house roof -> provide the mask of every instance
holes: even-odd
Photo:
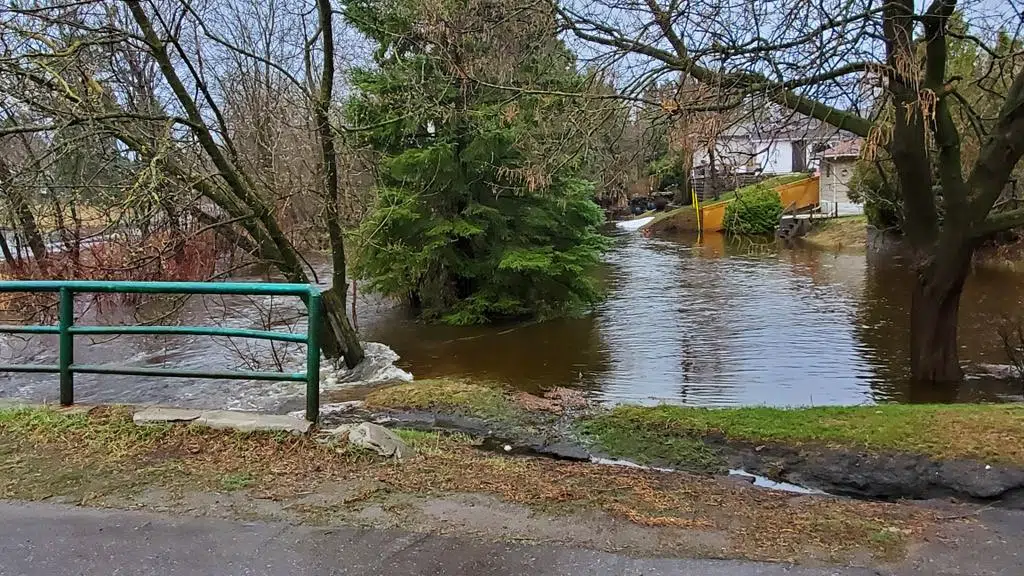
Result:
[[[859,156],[862,143],[862,139],[852,139],[848,140],[842,140],[822,153],[822,158],[855,158]]]

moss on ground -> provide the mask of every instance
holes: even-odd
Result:
[[[694,443],[710,434],[721,434],[731,439],[755,442],[816,443],[837,447],[916,453],[939,459],[973,459],[994,463],[1024,465],[1024,405],[879,405],[875,406],[783,409],[762,407],[729,409],[710,409],[669,406],[646,407],[622,406],[578,423],[580,430],[613,455],[650,460],[694,463]]]
[[[832,250],[859,249],[867,248],[867,218],[862,215],[856,215],[814,221],[812,230],[803,239],[809,244]]]
[[[368,394],[365,401],[367,407],[376,408],[408,409],[449,411],[484,419],[506,423],[523,421],[523,414],[506,391],[497,384],[477,383],[452,379],[429,379],[382,388]]]
[[[135,507],[155,492],[172,498],[201,491],[219,492],[256,502],[273,502],[310,523],[322,522],[373,504],[401,502],[410,495],[487,494],[549,514],[596,510],[645,526],[678,528],[724,535],[726,543],[716,555],[768,560],[800,561],[809,550],[826,550],[830,559],[841,562],[865,550],[882,559],[900,558],[908,544],[931,532],[938,521],[935,513],[908,505],[861,502],[822,497],[799,497],[721,481],[710,477],[494,454],[480,451],[464,436],[405,431],[399,434],[417,449],[419,456],[398,463],[336,442],[323,443],[311,436],[221,431],[186,425],[135,427],[129,409],[97,409],[86,415],[36,408],[0,410],[0,498],[31,500],[54,498],[80,503]],[[328,510],[310,504],[307,499],[340,484],[362,486]],[[615,418],[631,420],[639,413],[616,411]],[[668,422],[650,412],[653,423],[666,426]]]

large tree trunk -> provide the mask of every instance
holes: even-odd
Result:
[[[332,256],[332,288],[323,295],[325,319],[328,326],[340,338],[346,365],[353,369],[364,357],[364,351],[358,337],[347,316],[347,305],[346,256],[338,203],[340,194],[335,135],[329,119],[334,77],[333,11],[330,0],[318,0],[317,4],[323,52],[323,60],[318,98],[312,103],[321,147],[321,165],[326,218]]]
[[[911,306],[911,371],[913,380],[935,382],[953,382],[962,380],[963,376],[958,354],[958,317],[961,294],[969,271],[973,248],[961,246],[954,250],[945,253],[940,248],[919,270]]]
[[[343,356],[346,366],[353,369],[364,357],[364,351],[358,337],[347,315],[347,302],[345,285],[335,286],[322,293],[323,315],[326,330],[333,336],[332,340],[323,340],[325,354],[331,357]],[[332,351],[331,347],[337,349]]]
[[[4,258],[5,262],[12,266],[16,266],[17,262],[15,261],[14,256],[7,241],[3,231],[0,229],[0,253]]]

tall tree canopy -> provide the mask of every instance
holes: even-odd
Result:
[[[364,222],[357,271],[377,291],[409,299],[428,318],[459,324],[486,322],[498,318],[560,314],[593,303],[599,294],[590,275],[606,242],[596,231],[603,214],[593,201],[594,185],[580,176],[586,171],[586,104],[565,95],[585,92],[591,79],[577,73],[574,58],[557,37],[552,11],[523,10],[500,0],[450,0],[439,2],[359,0],[346,4],[345,17],[378,45],[373,66],[357,71],[352,78],[357,91],[348,105],[349,124],[371,127],[360,136],[379,155],[377,201],[373,214]]]

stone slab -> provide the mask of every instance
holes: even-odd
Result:
[[[196,410],[162,407],[147,407],[133,413],[133,422],[138,425],[153,425],[180,422],[191,422],[197,420],[202,415],[202,411]]]
[[[281,431],[296,434],[306,434],[313,424],[305,420],[288,415],[273,415],[245,412],[212,410],[203,412],[193,423],[217,429],[231,429],[243,432],[262,431]]]

